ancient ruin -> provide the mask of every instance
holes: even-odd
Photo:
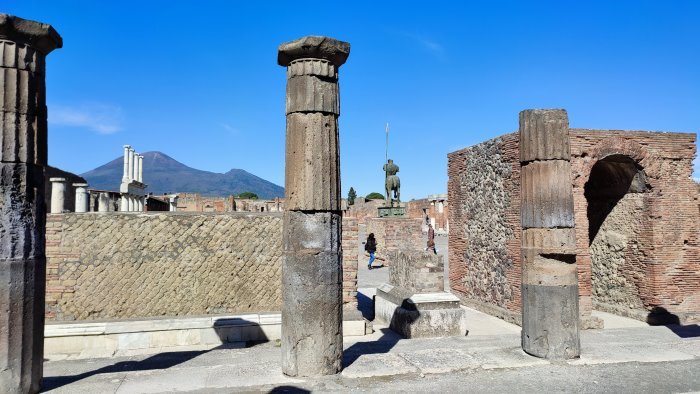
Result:
[[[283,238],[284,254],[282,277],[282,371],[289,376],[308,376],[334,374],[342,370],[342,265],[340,186],[340,162],[338,140],[339,97],[338,92],[338,69],[348,58],[350,47],[348,43],[325,37],[308,36],[280,45],[278,55],[278,64],[287,68],[286,121],[285,205]]]
[[[124,165],[122,181],[120,186],[121,198],[120,211],[125,212],[140,212],[144,211],[145,189],[147,185],[143,183],[143,156],[139,154],[129,145],[124,145]]]
[[[42,377],[45,281],[45,264],[44,243],[45,232],[44,171],[47,164],[47,112],[45,100],[45,56],[62,45],[62,37],[49,25],[0,13],[0,75],[2,91],[0,95],[1,120],[0,173],[0,385],[4,392],[13,393],[39,392]]]
[[[540,282],[540,277],[530,277],[526,258],[549,253],[545,251],[532,254],[527,249],[545,247],[546,239],[522,238],[530,233],[551,231],[538,229],[556,225],[557,232],[564,233],[575,223],[574,234],[559,238],[546,263],[562,262],[551,277],[571,290],[573,280],[577,275],[580,322],[581,328],[600,328],[603,323],[591,314],[596,309],[651,322],[674,321],[687,323],[700,321],[700,273],[696,268],[700,260],[698,193],[696,184],[691,177],[693,160],[696,153],[696,134],[678,133],[584,129],[568,128],[569,156],[563,154],[564,140],[544,151],[544,133],[526,145],[518,133],[507,134],[448,155],[449,239],[449,264],[451,289],[465,304],[519,324],[524,324],[521,312],[526,299],[521,281]],[[555,153],[562,167],[549,171],[545,190],[553,190],[541,203],[559,210],[561,219],[555,222],[551,213],[530,211],[523,212],[521,225],[521,210],[538,201],[527,195],[539,177],[538,173],[525,173],[527,167],[533,164],[543,167]],[[521,132],[531,133],[546,126],[547,133],[553,133],[556,122],[564,128],[564,119],[557,121],[545,112],[525,112]],[[552,189],[567,183],[572,186],[573,212],[568,212],[565,189]],[[564,273],[567,260],[577,270]],[[535,221],[535,213],[548,220]],[[571,163],[568,175],[565,168],[567,159]],[[521,171],[521,156],[525,165]],[[575,239],[575,250],[570,249]]]

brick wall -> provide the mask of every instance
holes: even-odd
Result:
[[[377,253],[382,256],[389,251],[402,249],[405,250],[423,250],[426,246],[422,239],[421,220],[404,217],[397,217],[375,218],[366,218],[366,234],[374,233],[377,243]]]
[[[47,280],[46,319],[60,321],[198,315],[251,312],[280,311],[281,301],[282,214],[141,213],[73,214],[47,215]],[[350,303],[356,291],[356,264],[355,275],[348,275],[344,288],[344,301]],[[357,227],[350,223],[344,230],[344,244],[357,249]],[[343,256],[352,259],[352,251]]]
[[[449,227],[448,222],[449,209],[447,200],[439,200],[428,198],[413,200],[406,202],[406,215],[411,218],[421,219],[423,224],[423,230],[427,232],[427,226],[425,223],[426,215],[430,222],[434,222],[434,229],[439,232],[448,232]],[[441,213],[439,207],[441,202],[443,207]]]
[[[581,315],[584,320],[589,318],[593,306],[616,313],[642,319],[655,307],[661,307],[687,321],[700,321],[700,261],[698,192],[696,183],[691,179],[692,163],[696,148],[694,134],[605,130],[570,129],[572,174],[577,240],[577,259]],[[452,290],[468,303],[517,322],[520,309],[520,215],[518,134],[512,133],[448,155],[448,199],[450,203],[449,265]],[[636,195],[626,194],[605,219],[600,239],[590,247],[589,230],[589,204],[583,191],[596,162],[614,155],[629,157],[645,174],[649,189]],[[492,195],[487,206],[480,196],[485,194]],[[510,164],[510,172],[492,170]],[[597,286],[595,298],[593,292],[594,282]]]
[[[358,221],[354,218],[343,217],[342,222],[342,238],[343,260],[343,302],[345,308],[357,309],[357,274],[359,253],[358,234]]]

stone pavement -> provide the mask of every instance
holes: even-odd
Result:
[[[572,391],[578,386],[580,391],[637,392],[677,392],[700,391],[700,326],[637,327],[582,331],[582,358],[566,362],[552,363],[529,356],[520,349],[519,328],[504,322],[494,324],[493,318],[470,310],[470,335],[466,337],[404,340],[385,328],[379,328],[374,334],[363,337],[345,338],[344,369],[340,375],[311,379],[294,379],[282,375],[280,367],[281,353],[275,342],[246,347],[242,344],[232,344],[207,351],[173,352],[148,356],[51,362],[45,363],[44,387],[53,393],[122,393],[207,392],[314,391],[426,391],[523,392]],[[511,386],[500,386],[501,379]]]

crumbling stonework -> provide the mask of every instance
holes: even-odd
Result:
[[[396,250],[388,253],[387,260],[390,261],[390,273],[389,282],[391,285],[400,287],[412,293],[419,293],[440,292],[444,291],[444,267],[443,256],[424,251]]]
[[[45,56],[62,45],[62,39],[50,25],[23,19],[0,13],[0,387],[4,393],[18,393],[39,392],[43,369],[44,293],[45,258],[44,249],[44,237],[46,208],[44,200],[44,170],[47,163],[47,116],[45,82]]]
[[[575,224],[579,305],[582,327],[595,327],[601,324],[590,317],[593,307],[643,320],[647,319],[654,308],[662,307],[685,322],[700,321],[700,272],[696,269],[700,263],[698,191],[696,182],[691,179],[692,163],[695,153],[695,134],[608,130],[573,129],[569,132]],[[490,183],[468,181],[467,173],[474,172],[476,178],[481,168],[467,167],[467,159],[479,145],[491,145],[491,141],[448,154],[448,198],[450,202],[449,266],[452,291],[461,297],[465,303],[520,324],[520,205],[519,140],[516,132],[495,139],[501,141],[493,159],[511,167],[510,176],[493,174],[497,183],[502,183],[511,202],[494,217],[504,217],[512,235],[505,235],[507,256],[480,258],[478,264],[465,258],[468,248],[476,237],[464,229],[493,226],[497,221],[490,216],[480,217],[465,210],[467,201],[492,192],[487,187]],[[617,156],[629,158],[637,169],[643,172],[647,186],[644,190],[628,194],[628,189],[611,211],[602,216],[601,239],[590,239],[589,214],[595,221],[595,210],[586,197],[585,190],[595,163],[613,160]],[[490,284],[473,281],[469,288],[464,282],[494,271],[502,269],[513,294],[506,302],[497,294],[490,294]],[[614,232],[625,236],[624,250],[614,251],[616,260],[609,262],[600,259],[595,267],[591,254],[601,256],[604,248],[620,249],[620,237],[603,235],[615,226]],[[485,261],[493,261],[494,267],[476,268]],[[596,276],[597,295],[593,295],[594,269]],[[626,262],[619,266],[621,255]],[[615,245],[602,247],[608,241]],[[625,227],[617,226],[624,221]],[[476,219],[479,223],[469,224]]]
[[[346,310],[357,310],[357,284],[358,260],[359,256],[358,224],[357,219],[353,218],[343,217],[342,222],[342,245],[343,265],[342,269],[343,273],[343,308]]]
[[[375,217],[366,219],[366,234],[374,233],[377,241],[377,252],[380,256],[391,251],[400,250],[423,250],[425,245],[422,239],[421,224],[421,219],[415,219],[404,217],[393,217],[379,218]]]

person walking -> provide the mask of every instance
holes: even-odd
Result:
[[[435,254],[437,254],[434,237],[435,237],[435,232],[433,227],[432,224],[428,224],[428,232],[427,251],[431,251]]]
[[[375,260],[376,246],[376,240],[374,234],[375,233],[370,233],[365,243],[365,250],[369,255],[368,270],[372,270],[373,267],[372,264]]]

